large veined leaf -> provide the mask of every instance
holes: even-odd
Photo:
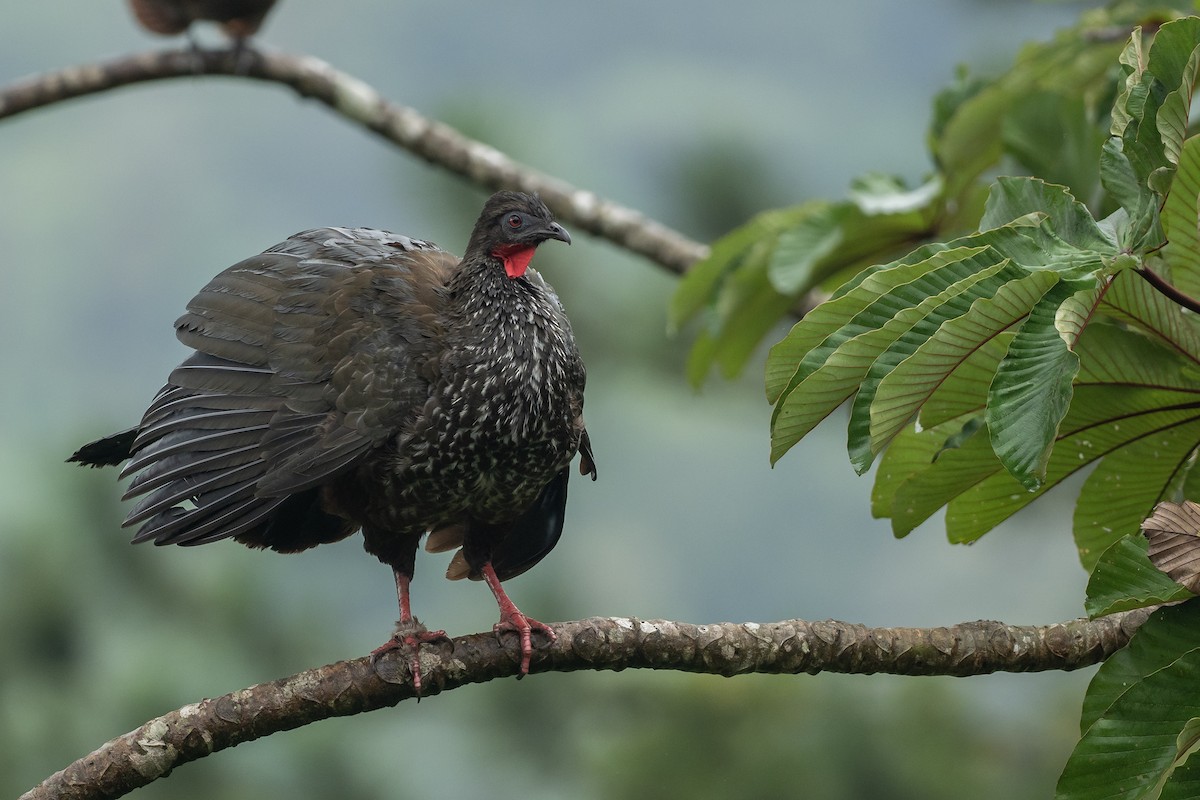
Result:
[[[1047,183],[1041,179],[1018,177],[1000,177],[992,186],[980,225],[981,229],[1000,227],[1029,214],[1044,215],[1056,237],[1072,247],[1082,250],[1115,255],[1117,247],[1110,234],[1100,227],[1085,206],[1077,201],[1065,187]]]
[[[943,250],[915,263],[900,265],[894,268],[863,273],[853,287],[814,309],[792,328],[788,335],[771,349],[766,366],[766,388],[768,400],[774,404],[789,386],[799,382],[802,377],[796,377],[799,364],[806,355],[882,296],[890,293],[898,287],[911,283],[927,273],[977,256],[985,251],[986,247],[966,247]]]
[[[1002,136],[1006,150],[1031,172],[1049,182],[1067,186],[1076,197],[1093,197],[1099,178],[1097,166],[1101,148],[1105,137],[1081,95],[1044,89],[1015,97],[1011,110],[1003,123]]]
[[[1011,265],[1003,262],[983,270],[971,273],[942,292],[911,308],[902,310],[880,327],[861,334],[843,343],[815,370],[799,383],[779,406],[772,439],[772,455],[775,459],[856,390],[861,393],[870,381],[870,371],[878,365],[883,354],[896,351],[906,337],[917,342],[923,336],[922,328],[935,328],[937,320],[956,317],[971,298],[997,289],[1013,274]]]
[[[1008,471],[1029,490],[1035,490],[1041,483],[1061,422],[1069,407],[1072,394],[1072,382],[1078,369],[1079,359],[1060,335],[1055,323],[1059,306],[1077,292],[1074,284],[1060,284],[1039,300],[1015,336],[990,388],[986,418],[995,452]]]
[[[1073,529],[1076,544],[1082,565],[1090,570],[1102,552],[1120,538],[1138,532],[1140,524],[1161,500],[1175,497],[1185,476],[1192,466],[1191,457],[1200,438],[1200,422],[1193,422],[1155,433],[1121,448],[1104,459],[1085,481],[1076,505]]]
[[[1164,297],[1152,288],[1149,283],[1134,273],[1124,272],[1115,277],[1102,302],[1102,311],[1108,316],[1120,321],[1129,323],[1195,363],[1200,364],[1200,324],[1193,315],[1185,314],[1178,305]]]
[[[716,242],[708,258],[688,271],[670,303],[669,326],[674,330],[707,310],[706,322],[690,355],[688,373],[694,384],[701,382],[715,363],[728,378],[738,374],[757,345],[799,298],[835,273],[855,272],[905,251],[925,235],[938,203],[937,182],[932,191],[905,192],[895,181],[889,196],[884,181],[874,180],[849,200],[835,203],[815,201],[791,208],[762,213]]]
[[[879,356],[918,325],[935,325],[934,321],[958,316],[975,297],[990,295],[1006,282],[1021,276],[1022,271],[1004,261],[989,265],[985,259],[990,254],[982,252],[943,265],[878,297],[869,305],[807,352],[795,370],[789,385],[781,395],[772,418],[772,460],[780,456],[855,390]],[[803,320],[796,329],[806,326]]]
[[[1062,426],[1059,440],[1048,464],[1046,489],[1086,465],[1133,445],[1153,451],[1153,444],[1136,444],[1155,435],[1172,442],[1170,453],[1162,449],[1145,481],[1129,478],[1128,489],[1142,491],[1122,498],[1124,532],[1129,532],[1134,508],[1151,508],[1178,476],[1171,475],[1170,463],[1182,464],[1188,450],[1188,434],[1170,433],[1175,427],[1192,424],[1200,413],[1200,386],[1187,358],[1195,344],[1190,318],[1183,319],[1179,309],[1153,292],[1137,275],[1122,272],[1103,297],[1101,305],[1123,321],[1136,323],[1145,335],[1111,325],[1090,325],[1078,345],[1082,367],[1077,380],[1073,404]],[[956,466],[955,457],[944,457],[935,463],[928,463],[899,483],[893,503],[893,530],[901,535],[941,506],[948,505],[947,530],[952,541],[972,541],[1041,494],[1031,494],[993,462],[990,472],[982,456],[974,460],[969,487],[962,476],[945,474]],[[1079,523],[1091,525],[1092,537],[1082,537],[1084,563],[1090,563],[1109,533],[1089,522],[1103,519],[1105,515],[1079,512]],[[1121,455],[1111,469],[1125,471]]]
[[[926,317],[917,322],[871,365],[852,404],[848,448],[852,464],[860,474],[868,468],[878,450],[873,448],[871,431],[872,409],[878,406],[886,414],[893,406],[894,396],[880,397],[879,392],[884,380],[901,364],[913,355],[949,321],[958,320],[972,312],[981,318],[994,308],[974,305],[979,299],[992,299],[1007,286],[1027,276],[1016,270],[1009,270],[997,277],[1009,279],[981,298],[976,295],[961,295],[950,300],[939,314]],[[1020,290],[1036,284],[1024,284],[1009,293],[1002,303],[1020,295]],[[893,383],[888,387],[894,391],[901,388],[900,383]]]
[[[997,225],[996,232],[1018,220],[1013,236],[996,242],[991,248],[1024,267],[1053,269],[1076,279],[1041,298],[1032,307],[1036,313],[1022,326],[1013,344],[1014,353],[1001,364],[988,407],[988,420],[994,445],[1003,462],[1031,488],[1041,479],[1058,424],[1069,403],[1071,381],[1078,361],[1060,335],[1055,323],[1059,306],[1078,291],[1098,284],[1093,274],[1116,249],[1113,240],[1092,219],[1088,211],[1063,188],[1033,179],[1001,179],[993,188],[982,225]],[[852,463],[859,472],[866,470],[889,436],[911,413],[910,398],[877,397],[878,385],[889,373],[918,349],[951,316],[943,315],[916,323],[870,366],[853,401],[849,430],[849,450]],[[887,434],[872,434],[872,414],[887,417]],[[1026,224],[1031,217],[1040,218],[1036,227]],[[990,310],[990,306],[979,306],[978,314]],[[959,317],[968,310],[955,308]]]
[[[1147,557],[1147,541],[1139,534],[1129,534],[1110,545],[1096,560],[1089,579],[1085,606],[1089,616],[1093,618],[1121,611],[1188,599],[1195,596],[1154,567]]]
[[[792,305],[792,299],[775,291],[767,277],[767,264],[759,263],[732,274],[726,281],[716,306],[712,311],[712,330],[702,330],[689,357],[688,375],[693,384],[699,385],[715,363],[725,377],[734,377],[766,333],[775,327],[777,319]]]
[[[681,282],[672,297],[668,307],[668,326],[675,331],[698,314],[711,303],[728,273],[734,272],[744,264],[767,261],[774,237],[814,212],[809,206],[791,208],[765,212],[713,243],[708,258],[694,265]]]
[[[1169,781],[1174,770],[1194,752],[1200,742],[1196,735],[1200,714],[1200,696],[1194,690],[1200,675],[1200,648],[1186,652],[1171,663],[1135,684],[1117,699],[1081,738],[1063,771],[1055,793],[1058,800],[1109,800],[1143,798]]]
[[[918,417],[921,425],[927,429],[949,420],[968,416],[977,418],[981,420],[991,382],[1001,360],[1007,352],[1013,333],[1006,331],[986,341],[961,363],[956,368],[937,388],[921,408]]]
[[[1136,252],[1161,246],[1165,239],[1160,222],[1158,210],[1169,191],[1181,152],[1200,53],[1197,48],[1200,41],[1200,19],[1189,17],[1164,24],[1154,35],[1153,45],[1146,51],[1141,30],[1135,30],[1120,59],[1124,76],[1112,112],[1111,139],[1103,146],[1100,163],[1102,184],[1129,215],[1120,240],[1123,247]]]
[[[885,451],[877,469],[872,494],[872,515],[892,519],[893,534],[901,538],[945,504],[954,491],[948,484],[965,489],[995,469],[996,462],[985,434],[976,441],[982,424],[982,411],[991,379],[1011,339],[1011,333],[1003,333],[983,343],[942,382],[920,412],[921,428],[911,425],[900,431]],[[959,468],[939,471],[940,485],[920,487],[920,492],[909,486],[902,492],[901,487],[916,474],[929,470],[940,456],[956,461]],[[962,454],[955,452],[960,448],[971,448],[974,467],[962,470]]]
[[[944,449],[946,438],[957,433],[962,426],[951,422],[921,431],[910,427],[896,437],[880,465],[879,474],[887,475],[894,471],[898,475],[906,475],[894,491],[889,506],[878,505],[880,515],[891,516],[893,533],[898,537],[904,536],[954,498],[1002,469],[991,447],[985,427],[976,427],[970,435],[956,447]]]
[[[958,366],[979,348],[1027,315],[1031,309],[1059,279],[1053,272],[1036,272],[1003,285],[993,297],[976,299],[966,314],[945,322],[908,358],[881,380],[870,408],[870,449],[873,455],[879,453]]]
[[[1185,652],[1200,647],[1200,603],[1190,602],[1157,610],[1135,633],[1126,647],[1117,652],[1102,664],[1091,682],[1084,700],[1079,731],[1084,734],[1118,698],[1139,681],[1168,665]]]
[[[1144,411],[1119,411],[1116,406],[1110,406],[1104,414],[1111,420],[1072,430],[1074,421],[1069,414],[1063,425],[1065,433],[1058,441],[1049,461],[1044,482],[1036,492],[1029,492],[1007,472],[997,472],[951,500],[947,507],[946,521],[948,538],[956,543],[974,541],[1032,501],[1042,493],[1097,459],[1102,458],[1131,443],[1180,425],[1186,425],[1200,419],[1200,408],[1194,407]],[[1147,402],[1161,400],[1157,392],[1151,392]],[[1081,404],[1092,404],[1097,400],[1090,396]],[[1114,403],[1126,399],[1110,394]]]
[[[1171,283],[1182,292],[1193,297],[1200,297],[1200,206],[1200,137],[1193,137],[1184,143],[1172,189],[1162,210],[1162,220],[1169,243],[1162,252],[1163,257],[1169,265]]]
[[[1104,664],[1093,680],[1085,704],[1083,734],[1062,773],[1056,791],[1057,800],[1091,800],[1164,796],[1181,797],[1180,787],[1172,787],[1176,771],[1197,747],[1200,697],[1194,690],[1200,675],[1200,648],[1195,640],[1198,618],[1195,601],[1156,613],[1135,635],[1127,648]],[[1182,780],[1194,781],[1194,770],[1180,773]]]
[[[1200,386],[1193,371],[1196,364],[1173,345],[1173,340],[1140,334],[1105,319],[1089,325],[1075,347],[1081,358],[1081,368],[1075,385],[1120,391],[1122,387],[1139,388],[1143,392],[1167,390],[1189,393],[1196,401],[1200,401]],[[1164,398],[1164,402],[1175,403],[1182,401],[1180,397],[1169,396]]]
[[[1124,510],[1124,533],[1136,529],[1134,508],[1149,508],[1183,477],[1189,433],[1172,432],[1200,418],[1200,389],[1189,365],[1176,348],[1111,324],[1090,325],[1077,344],[1082,366],[1076,382],[1073,403],[1060,428],[1058,440],[1050,458],[1044,491],[1095,460],[1116,457],[1111,471],[1125,472],[1124,447],[1151,452],[1154,466],[1143,476],[1125,478],[1130,495],[1108,501]],[[894,534],[903,535],[940,508],[948,505],[947,531],[953,541],[972,541],[1037,497],[1008,474],[990,451],[986,428],[952,450],[945,450],[946,442],[982,411],[998,349],[983,348],[950,376],[921,410],[922,430],[905,429],[892,442],[880,465],[872,505],[875,515],[891,517]],[[1082,540],[1081,559],[1090,564],[1106,537],[1118,537],[1103,530],[1111,519],[1079,511],[1079,525],[1096,523]],[[1152,442],[1171,441],[1173,449],[1157,448]],[[1170,463],[1178,464],[1180,475],[1171,475]]]

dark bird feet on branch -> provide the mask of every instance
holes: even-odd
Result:
[[[485,580],[492,591],[500,608],[500,619],[493,629],[502,642],[504,633],[515,633],[519,636],[521,657],[518,679],[528,674],[532,655],[532,632],[536,631],[546,636],[551,644],[558,638],[549,626],[525,615],[514,604],[503,589],[494,569],[490,563],[485,563],[481,570]]]
[[[398,620],[396,629],[391,638],[386,642],[373,650],[370,655],[372,664],[376,663],[381,656],[394,650],[403,650],[408,655],[411,679],[414,690],[419,699],[422,692],[422,678],[419,657],[421,644],[451,641],[444,630],[430,631],[413,616],[406,620]]]

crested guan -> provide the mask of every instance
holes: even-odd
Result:
[[[485,579],[501,608],[496,632],[513,631],[520,637],[520,675],[528,672],[535,629],[553,639],[550,628],[520,613],[500,583],[527,570],[553,549],[562,531],[570,461],[581,453],[580,473],[597,477],[582,413],[585,371],[561,305],[551,287],[528,265],[537,246],[548,239],[571,240],[539,198],[503,191],[487,200],[460,260],[431,243],[372,229],[325,228],[305,231],[220,273],[193,299],[175,325],[177,337],[195,351],[175,369],[136,427],[86,445],[68,459],[96,467],[127,462],[121,476],[134,475],[124,498],[140,498],[123,523],[140,526],[133,541],[191,546],[227,538],[287,554],[345,538],[361,528],[365,549],[393,569],[401,615],[394,636],[373,654],[401,647],[410,653],[414,687],[420,692],[419,644],[447,637],[442,631],[428,631],[412,616],[408,595],[419,540],[428,532],[431,552],[457,548],[446,577]]]
[[[184,33],[195,21],[212,21],[220,24],[224,32],[239,45],[257,32],[276,0],[129,0],[132,11],[140,24],[150,32],[169,36]]]

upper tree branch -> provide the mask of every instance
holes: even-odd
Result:
[[[1143,609],[1089,621],[1082,619],[1041,627],[982,621],[937,628],[875,628],[833,621],[694,625],[670,621],[615,618],[594,618],[555,625],[558,641],[534,654],[531,672],[642,668],[667,669],[729,676],[750,673],[839,673],[967,676],[1003,671],[1071,670],[1099,662],[1123,646],[1151,612]],[[177,709],[111,741],[28,791],[21,800],[114,798],[168,774],[174,767],[241,743],[334,716],[346,716],[390,706],[413,697],[405,659],[385,656],[374,667],[366,657],[319,668]],[[421,664],[426,697],[466,685],[517,674],[517,658],[490,633],[454,638],[452,645],[422,647]]]
[[[0,89],[0,119],[69,99],[141,82],[206,74],[235,76],[282,83],[302,96],[318,100],[345,118],[372,131],[423,158],[488,189],[511,189],[538,193],[559,219],[610,241],[680,275],[709,252],[707,247],[634,211],[517,162],[492,147],[469,138],[449,126],[426,117],[411,108],[388,101],[368,85],[316,58],[254,49],[236,59],[232,51],[201,51],[182,49],[142,53],[98,63],[67,68],[26,78]]]

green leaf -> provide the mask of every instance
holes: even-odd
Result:
[[[981,426],[971,435],[952,449],[943,449],[946,442],[960,432],[961,426],[951,422],[923,431],[908,428],[895,438],[881,460],[878,472],[884,476],[885,484],[898,485],[889,504],[882,497],[874,506],[878,516],[891,516],[893,533],[897,537],[905,536],[950,500],[1001,469],[989,442],[986,428]]]
[[[1139,681],[1173,662],[1180,654],[1200,647],[1200,603],[1192,602],[1159,609],[1136,631],[1128,644],[1101,664],[1086,693],[1081,713],[1080,732],[1085,733],[1118,698]]]
[[[954,369],[985,343],[1027,315],[1031,309],[1058,280],[1056,272],[1034,272],[1005,284],[992,297],[977,299],[963,316],[946,321],[912,354],[881,380],[870,408],[870,451],[878,454],[929,398]]]
[[[1152,434],[1121,448],[1105,458],[1088,477],[1079,495],[1074,517],[1073,531],[1081,562],[1086,569],[1091,569],[1097,558],[1118,539],[1130,534],[1137,534],[1141,523],[1161,500],[1172,498],[1186,475],[1192,453],[1200,440],[1200,423],[1194,422]]]
[[[1110,130],[1112,135],[1119,138],[1124,136],[1128,127],[1139,119],[1143,112],[1144,100],[1130,102],[1135,93],[1140,97],[1145,93],[1140,88],[1141,78],[1145,70],[1148,58],[1141,26],[1133,28],[1129,39],[1118,58],[1123,78],[1112,108]]]
[[[1127,646],[1103,663],[1090,684],[1081,713],[1081,737],[1060,778],[1055,797],[1061,800],[1157,797],[1161,786],[1161,797],[1187,797],[1175,781],[1195,781],[1194,769],[1178,769],[1194,747],[1199,698],[1194,688],[1200,673],[1200,605],[1195,600],[1156,611],[1136,632]]]
[[[983,281],[968,286],[968,290],[951,293],[929,314],[908,323],[907,327],[872,363],[854,398],[848,430],[848,448],[852,465],[861,474],[868,469],[875,455],[871,448],[870,424],[871,420],[870,409],[875,400],[880,382],[905,359],[911,355],[948,320],[962,316],[969,311],[971,305],[977,298],[994,296],[1002,286],[1027,274],[1024,270],[1009,264],[1003,272],[996,273],[994,280]]]
[[[711,302],[723,277],[745,259],[750,248],[769,231],[768,227],[762,219],[758,218],[735,230],[718,240],[712,245],[709,257],[691,267],[680,281],[668,307],[668,327],[673,333],[694,317]]]
[[[1093,618],[1126,610],[1188,599],[1195,596],[1152,565],[1147,556],[1148,542],[1139,532],[1122,537],[1105,550],[1096,560],[1087,587],[1086,612]]]
[[[917,433],[911,427],[900,433],[885,452],[876,480],[886,473],[889,479],[876,489],[872,507],[877,516],[891,516],[894,534],[902,535],[947,503],[947,532],[952,541],[973,541],[1040,495],[1028,492],[991,456],[987,436],[972,438],[963,453],[945,453],[933,459],[968,420],[982,412],[982,400],[999,359],[996,342],[990,342],[954,372],[920,412],[925,429]],[[1116,325],[1092,323],[1076,345],[1082,364],[1071,406],[1050,459],[1044,491],[1090,463],[1178,425],[1186,425],[1200,417],[1200,392],[1184,358],[1153,340]],[[1129,502],[1148,502],[1163,489],[1162,484],[1146,496]],[[880,493],[894,491],[890,501]]]
[[[1081,250],[1112,254],[1116,252],[1116,242],[1099,227],[1085,206],[1077,201],[1065,187],[1047,183],[1041,179],[1021,177],[1000,177],[993,186],[980,225],[981,229],[997,228],[1029,214],[1045,215],[1050,228],[1061,241]]]
[[[1130,390],[1123,387],[1076,387],[1076,400],[1063,424],[1064,436],[1056,443],[1047,468],[1046,478],[1037,492],[1029,492],[1007,472],[992,474],[948,502],[946,521],[948,538],[954,542],[974,541],[1061,481],[1093,461],[1155,432],[1190,423],[1200,418],[1200,407],[1172,408],[1164,394],[1155,390]]]
[[[965,415],[981,416],[985,407],[988,389],[1000,362],[1006,353],[1014,332],[1007,331],[987,341],[954,370],[921,408],[919,418],[922,426],[930,428]]]
[[[1090,198],[1098,186],[1098,160],[1105,135],[1089,116],[1088,108],[1081,93],[1060,91],[1040,90],[1017,97],[1003,123],[1002,135],[1005,148],[1032,173],[1050,182],[1066,185],[1076,197]]]
[[[1194,315],[1184,313],[1178,305],[1161,295],[1136,273],[1125,271],[1115,276],[1102,304],[1105,314],[1119,321],[1134,325],[1169,348],[1185,356],[1195,362],[1200,364],[1200,326]]]
[[[815,268],[842,246],[845,240],[844,222],[853,210],[847,203],[821,207],[803,219],[794,227],[779,234],[777,243],[769,261],[768,276],[776,290],[785,294],[792,294],[815,284],[814,276]]]
[[[1200,758],[1186,762],[1177,766],[1169,781],[1163,788],[1157,800],[1193,800],[1200,796]]]
[[[1078,291],[1064,300],[1057,310],[1054,323],[1059,334],[1068,345],[1073,347],[1091,320],[1100,301],[1107,291],[1109,284],[1104,282]]]
[[[1158,208],[1158,198],[1138,175],[1123,150],[1121,140],[1114,137],[1106,141],[1102,148],[1100,164],[1101,183],[1110,197],[1119,204],[1123,212],[1110,218],[1110,223],[1116,227],[1119,246],[1125,251],[1140,252],[1161,245],[1165,238],[1161,226]]]
[[[1200,137],[1193,137],[1185,142],[1181,152],[1178,171],[1162,212],[1162,220],[1168,241],[1162,255],[1170,267],[1170,282],[1185,294],[1195,297],[1200,296],[1200,192]]]
[[[1200,697],[1194,690],[1200,675],[1200,648],[1184,653],[1168,665],[1142,679],[1125,691],[1085,733],[1067,762],[1056,789],[1056,800],[1134,799],[1151,796],[1156,788],[1168,780],[1177,764],[1187,757],[1189,751],[1180,749],[1180,734],[1200,713]]]
[[[974,297],[993,293],[1006,282],[1020,276],[1021,271],[1005,262],[989,265],[981,261],[988,253],[953,262],[883,296],[806,355],[792,380],[799,378],[778,403],[772,421],[772,463],[858,388],[860,397],[866,385],[863,379],[878,363],[882,355],[895,349],[904,337],[923,340],[925,329],[935,329],[940,320],[957,316],[964,312]]]
[[[944,249],[916,263],[899,265],[888,269],[867,271],[860,275],[860,280],[844,293],[819,305],[794,326],[784,339],[771,348],[766,365],[766,389],[769,402],[776,404],[783,393],[804,378],[797,373],[800,363],[813,350],[825,342],[883,296],[891,294],[899,287],[914,283],[928,273],[938,271],[943,267],[976,257],[985,251],[984,247]],[[914,295],[913,304],[920,301],[920,292]],[[836,348],[835,344],[827,348],[827,353]],[[864,326],[858,332],[870,329]]]
[[[1200,64],[1200,17],[1185,17],[1165,24],[1156,33],[1150,54],[1148,66],[1160,85],[1167,93],[1156,110],[1156,128],[1160,135],[1164,161],[1173,166],[1178,164],[1180,149],[1186,134],[1190,106]],[[1160,193],[1166,194],[1170,183],[1157,187]]]
[[[768,273],[774,288],[782,294],[795,295],[811,290],[831,275],[866,259],[877,262],[894,247],[921,237],[927,232],[940,200],[940,183],[933,181],[916,191],[906,191],[896,180],[873,176],[856,181],[851,201],[813,206],[813,211],[793,227],[780,233],[770,259]]]
[[[766,333],[775,327],[779,319],[792,305],[792,299],[775,291],[768,278],[766,265],[759,264],[751,268],[740,269],[727,279],[718,296],[716,312],[720,320],[719,328],[712,333],[713,345],[703,349],[710,357],[710,363],[718,365],[724,378],[733,378],[739,373]],[[697,386],[704,375],[697,370],[692,376]],[[689,363],[697,361],[694,356]]]
[[[1110,320],[1102,319],[1090,324],[1075,346],[1081,357],[1081,366],[1076,385],[1091,388],[1107,386],[1120,390],[1120,386],[1141,387],[1146,390],[1174,390],[1168,395],[1144,394],[1139,396],[1153,399],[1157,397],[1160,403],[1184,403],[1189,396],[1195,402],[1200,400],[1200,385],[1192,371],[1194,365],[1168,343],[1114,323]]]
[[[1159,247],[1165,239],[1157,216],[1161,199],[1167,195],[1180,156],[1200,55],[1200,18],[1188,17],[1163,24],[1157,31],[1150,52],[1145,51],[1140,30],[1135,30],[1120,60],[1124,77],[1112,111],[1112,138],[1103,146],[1101,160],[1101,180],[1106,189],[1129,215],[1121,239],[1122,246],[1132,252],[1142,252]]]
[[[1062,339],[1055,325],[1055,318],[1059,307],[1078,287],[1071,284],[1062,284],[1053,288],[1036,304],[1019,330],[997,372],[989,393],[986,418],[995,452],[1008,471],[1029,490],[1036,490],[1046,475],[1046,468],[1061,422],[1069,407],[1072,395],[1072,383],[1079,366],[1079,358]]]

